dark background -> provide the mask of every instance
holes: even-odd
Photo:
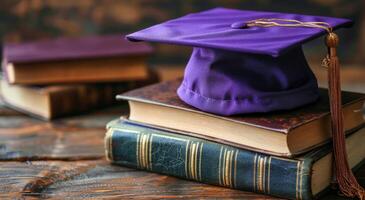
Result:
[[[351,29],[338,31],[341,37],[340,50],[341,61],[348,65],[365,66],[365,0],[302,0],[298,1],[292,0],[171,0],[0,0],[0,36],[3,42],[16,42],[64,36],[71,37],[87,35],[113,34],[130,33],[163,21],[181,16],[191,12],[195,12],[217,7],[225,7],[251,10],[274,11],[349,18],[355,20],[355,26]],[[187,61],[191,48],[177,47],[166,45],[155,45],[157,52],[151,61],[156,64],[181,64]],[[323,37],[305,46],[306,54],[312,62],[320,62],[326,51],[323,45]]]

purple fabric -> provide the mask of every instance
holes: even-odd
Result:
[[[278,56],[284,53],[292,47],[297,46],[307,41],[325,33],[325,30],[314,28],[294,28],[272,27],[268,28],[256,27],[252,27],[244,29],[239,29],[231,28],[231,24],[262,18],[275,18],[294,19],[302,21],[317,21],[326,22],[336,28],[351,25],[351,21],[346,19],[292,14],[251,11],[239,10],[220,8],[210,10],[194,14],[190,14],[180,18],[168,21],[134,33],[126,36],[131,40],[139,40],[166,43],[199,47],[203,47],[250,53],[262,54],[266,54],[274,56]]]
[[[224,115],[228,115],[245,113],[266,112],[277,110],[282,110],[294,108],[315,101],[318,97],[318,88],[316,79],[312,72],[308,66],[300,47],[280,57],[273,57],[266,55],[244,54],[221,50],[217,50],[202,48],[194,48],[193,53],[186,68],[183,82],[178,89],[178,96],[185,102],[204,111]]]
[[[149,45],[143,44],[136,44],[126,41],[121,40],[121,35],[106,35],[104,36],[89,36],[77,38],[60,38],[49,40],[43,40],[17,44],[6,44],[4,47],[4,53],[3,58],[10,63],[27,63],[64,60],[84,59],[88,59],[106,57],[128,56],[149,54],[152,53],[152,49]]]
[[[294,19],[302,21],[318,21],[327,22],[336,28],[351,24],[350,20],[333,18],[277,13],[246,11],[219,8],[199,13],[192,14],[151,27],[127,36],[129,40],[137,41],[141,40],[174,44],[193,46],[193,52],[185,71],[184,79],[177,92],[180,98],[186,103],[204,111],[222,115],[264,112],[291,109],[313,102],[318,98],[318,87],[316,79],[307,63],[300,45],[325,33],[323,29],[309,28],[294,28],[272,27],[268,28],[258,27],[245,27],[244,21],[262,18],[275,18]]]

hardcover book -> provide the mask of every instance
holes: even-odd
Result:
[[[331,183],[332,159],[330,144],[315,149],[301,156],[291,159],[264,154],[193,137],[183,135],[170,130],[164,130],[145,126],[126,120],[117,120],[109,123],[107,133],[105,138],[106,156],[114,164],[165,174],[196,181],[211,184],[247,191],[256,192],[289,199],[311,199],[323,193]],[[349,135],[346,141],[347,151],[350,165],[353,169],[361,164],[365,157],[365,147],[362,143],[365,139],[365,127]]]
[[[18,84],[44,84],[57,83],[110,82],[130,80],[139,80],[146,79],[148,75],[148,71],[146,65],[147,56],[152,53],[152,48],[145,44],[137,44],[131,43],[125,40],[122,35],[110,35],[108,36],[91,36],[79,38],[60,38],[52,40],[46,40],[17,44],[5,44],[3,51],[3,62],[2,64],[5,77],[9,83]]]
[[[116,103],[115,96],[116,94],[149,84],[157,82],[158,78],[156,73],[150,71],[150,79],[143,81],[134,81],[114,83],[84,84],[55,85],[45,86],[32,86],[12,85],[1,79],[1,96],[6,105],[27,114],[48,120],[63,116],[74,114],[111,105]]]
[[[130,112],[129,119],[141,123],[148,125],[173,129],[192,136],[219,142],[238,147],[275,155],[289,157],[306,152],[329,141],[331,135],[329,105],[327,93],[326,89],[319,89],[320,96],[319,100],[312,104],[296,109],[286,111],[257,114],[236,115],[227,117],[206,113],[190,106],[180,100],[176,94],[177,87],[182,80],[173,80],[134,90],[117,96],[118,99],[127,100],[130,106]],[[364,104],[365,99],[365,95],[351,92],[343,92],[342,97],[343,101],[344,123],[345,130],[348,132],[362,125],[364,121],[361,110]]]

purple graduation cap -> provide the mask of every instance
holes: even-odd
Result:
[[[187,15],[180,18],[174,19],[128,35],[127,39],[134,41],[147,41],[188,46],[193,46],[193,51],[191,57],[186,67],[183,81],[177,91],[178,95],[183,101],[192,106],[204,111],[221,115],[228,115],[248,113],[266,112],[291,109],[314,102],[318,97],[318,87],[316,79],[308,65],[301,47],[302,44],[319,36],[326,34],[326,30],[322,28],[300,26],[294,27],[273,26],[269,28],[264,26],[252,26],[252,20],[265,19],[279,19],[294,20],[287,23],[295,25],[296,20],[302,22],[316,22],[325,23],[332,28],[336,28],[351,25],[351,21],[344,19],[325,17],[280,13],[249,11],[220,8],[210,10]]]

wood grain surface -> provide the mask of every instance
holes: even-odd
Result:
[[[120,116],[121,114],[126,112],[127,106],[122,104],[122,106],[111,108],[105,110],[84,115],[71,117],[66,119],[62,119],[51,122],[47,122],[35,119],[13,112],[6,112],[6,109],[0,107],[0,122],[0,160],[7,161],[42,160],[81,160],[100,159],[104,157],[104,153],[103,140],[105,132],[105,126],[107,122]]]
[[[0,103],[0,199],[98,199],[221,199],[225,198],[232,199],[277,199],[272,197],[193,182],[166,176],[128,168],[110,165],[104,158],[103,138],[105,131],[105,124],[111,120],[128,113],[126,105],[122,105],[100,111],[58,120],[51,122],[46,122],[31,118],[6,108]],[[356,173],[361,184],[365,186],[365,166]],[[345,199],[338,196],[334,193],[328,193],[322,199]]]
[[[99,160],[101,161],[76,161],[72,162],[58,161],[8,162],[4,162],[0,163],[0,175],[2,182],[0,186],[1,198],[11,197],[14,198],[61,198],[84,199],[95,198],[136,198],[140,199],[183,198],[221,198],[240,199],[244,198],[251,199],[264,199],[269,197],[258,194],[234,190],[182,180],[167,176],[150,173],[133,169],[110,165],[107,161]]]

